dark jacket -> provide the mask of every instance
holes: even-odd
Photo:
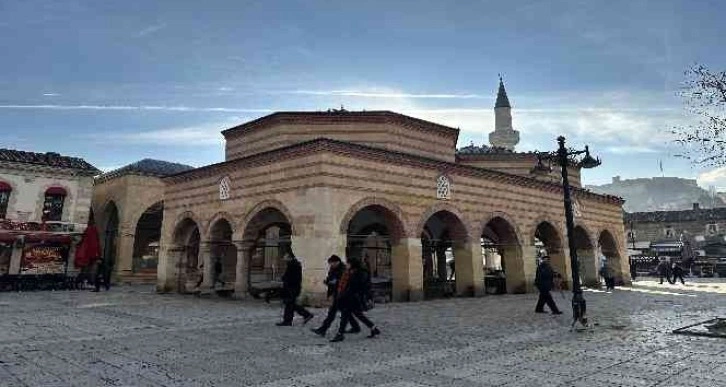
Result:
[[[355,269],[351,268],[347,270],[348,278],[344,288],[339,291],[337,301],[346,308],[361,309],[370,288],[369,275],[367,271],[360,269]]]
[[[336,297],[337,295],[338,282],[345,271],[347,267],[341,261],[336,268],[330,268],[327,276],[324,282],[327,286],[327,297]]]
[[[297,259],[294,258],[287,262],[286,269],[282,277],[283,286],[283,290],[286,296],[291,297],[296,297],[300,294],[301,290],[302,278],[302,267],[300,263]]]
[[[542,262],[537,268],[535,280],[535,284],[540,292],[547,292],[551,291],[553,287],[554,273],[550,264],[546,262]]]

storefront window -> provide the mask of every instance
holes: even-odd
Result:
[[[5,219],[6,217],[7,209],[11,191],[9,190],[0,190],[0,219]]]

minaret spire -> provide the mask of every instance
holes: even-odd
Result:
[[[501,73],[499,76],[499,87],[495,104],[495,130],[489,134],[490,146],[498,148],[502,148],[513,151],[516,145],[519,141],[519,132],[513,129],[512,125],[511,106],[505,88]]]

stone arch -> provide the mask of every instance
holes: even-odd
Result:
[[[358,201],[349,207],[340,224],[340,233],[343,235],[347,235],[350,223],[358,212],[367,207],[378,206],[390,212],[394,217],[398,219],[398,222],[392,224],[395,229],[390,232],[398,238],[403,238],[408,236],[405,224],[405,217],[403,212],[397,204],[387,199],[379,197],[368,197]]]
[[[476,235],[482,235],[488,223],[496,218],[500,218],[508,223],[512,228],[516,236],[518,244],[522,245],[522,235],[524,235],[521,228],[518,224],[514,219],[514,218],[505,212],[499,211],[492,211],[479,224]]]
[[[176,233],[177,227],[180,223],[186,219],[188,219],[195,223],[199,230],[201,236],[204,237],[200,232],[204,229],[203,225],[205,224],[201,221],[201,218],[196,215],[193,211],[188,210],[181,213],[176,216],[174,222],[174,231]],[[176,239],[175,241],[174,243],[176,243]]]
[[[211,274],[211,278],[210,285],[217,290],[234,290],[234,285],[236,280],[237,266],[237,248],[233,241],[234,229],[233,222],[229,219],[223,216],[215,216],[210,220],[207,232],[210,256],[209,261],[211,266],[206,272]]]
[[[121,222],[121,212],[116,202],[112,200],[108,200],[102,208],[101,217],[101,228],[100,226],[102,252],[104,261],[114,264],[116,263],[118,252],[118,244],[117,242],[119,234]]]
[[[567,245],[564,235],[561,228],[557,227],[557,223],[549,220],[543,220],[535,224],[531,235],[537,251],[537,259],[541,254],[541,249],[544,249],[550,258],[550,262],[554,271],[562,277],[562,283],[564,287],[568,287],[570,282],[570,268],[568,262],[568,258],[565,253]],[[531,259],[535,257],[528,257],[524,259]]]
[[[469,240],[472,240],[469,229],[460,212],[453,206],[443,204],[435,206],[425,214],[429,216],[421,223],[419,236],[422,246],[422,258],[424,286],[424,298],[432,298],[467,293],[467,287],[471,286],[472,262],[471,249],[467,249]],[[459,272],[455,271],[458,266]]]
[[[573,235],[579,266],[579,272],[582,284],[589,287],[599,287],[598,270],[596,251],[592,230],[583,222],[577,222],[573,231]]]
[[[190,291],[196,288],[202,272],[200,258],[199,256],[202,238],[199,224],[191,211],[186,211],[178,216],[174,223],[174,227],[172,233],[172,239],[173,249],[168,250],[170,261],[166,264],[179,269],[175,270],[177,278],[177,291],[184,292]]]
[[[468,220],[458,208],[451,204],[446,202],[438,202],[426,210],[420,218],[417,224],[411,229],[416,233],[410,237],[419,238],[426,224],[431,217],[440,212],[447,212],[459,219],[464,229],[461,231],[465,232],[467,238],[472,236],[471,228],[472,229],[470,222]]]
[[[604,262],[599,262],[600,266],[605,266],[612,271],[616,280],[622,281],[624,277],[624,273],[622,271],[622,258],[618,246],[620,246],[618,240],[612,232],[607,229],[602,229],[599,234],[597,242],[598,253],[605,257]]]
[[[207,227],[205,231],[204,235],[211,239],[212,235],[212,229],[217,221],[222,220],[227,221],[230,226],[232,230],[232,235],[236,235],[237,231],[239,227],[234,221],[235,217],[229,213],[225,211],[221,211],[216,213],[211,217],[207,223]]]
[[[238,224],[236,228],[235,240],[241,240],[245,239],[245,233],[254,217],[256,216],[264,210],[268,208],[274,209],[281,213],[286,218],[290,225],[292,234],[297,236],[299,231],[295,225],[294,217],[288,208],[281,201],[274,199],[267,199],[258,203],[249,210]]]
[[[158,262],[161,236],[163,219],[163,201],[157,201],[144,209],[139,215],[134,217],[134,223],[132,223],[134,230],[134,235],[131,268],[134,273],[139,272],[156,273]]]
[[[483,266],[486,274],[490,275],[492,281],[502,277],[500,273],[504,274],[504,285],[508,293],[525,293],[527,289],[525,268],[520,232],[514,220],[504,212],[493,212],[482,224],[480,231],[480,239],[484,261]],[[487,286],[492,288],[489,292],[497,291],[495,282]]]

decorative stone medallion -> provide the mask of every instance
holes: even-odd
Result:
[[[582,211],[581,213],[582,208],[581,203],[580,204],[579,200],[573,200],[573,213],[574,217],[582,217]]]
[[[451,192],[450,187],[450,182],[448,178],[444,175],[440,175],[437,179],[437,188],[436,193],[437,199],[442,200],[446,200],[450,199]]]
[[[220,180],[219,185],[219,196],[220,200],[226,200],[230,198],[231,186],[231,182],[229,176],[225,176]]]

